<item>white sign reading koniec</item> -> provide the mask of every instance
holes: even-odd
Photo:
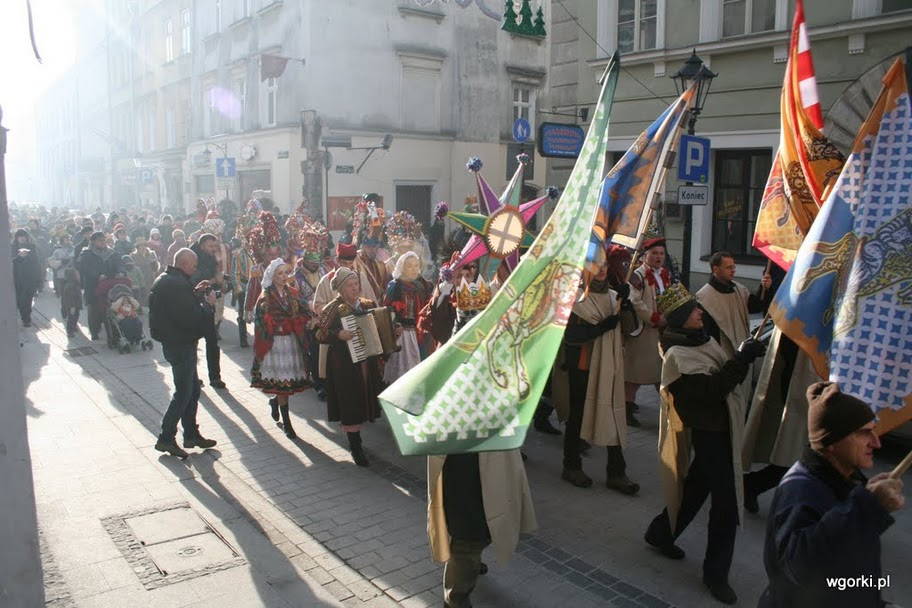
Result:
[[[678,191],[678,205],[682,205],[703,206],[708,204],[708,186],[698,185],[692,186],[679,186]]]

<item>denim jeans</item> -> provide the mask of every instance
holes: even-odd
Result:
[[[183,428],[185,438],[198,436],[196,417],[200,392],[200,384],[197,372],[197,342],[189,344],[174,344],[162,343],[162,350],[165,358],[171,366],[175,390],[171,401],[162,421],[160,440],[175,440],[179,420]]]

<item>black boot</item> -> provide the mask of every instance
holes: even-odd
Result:
[[[287,438],[293,439],[297,437],[291,423],[289,409],[288,404],[279,406],[281,414],[282,422],[282,426]]]
[[[359,431],[355,432],[348,432],[347,434],[354,462],[359,466],[366,467],[370,465],[364,453],[362,446],[362,439]]]
[[[634,414],[635,409],[636,405],[634,402],[626,402],[626,421],[628,426],[639,428],[643,425],[639,421]]]
[[[241,348],[248,348],[249,346],[246,328],[246,323],[239,321],[238,325],[239,343]]]
[[[271,410],[271,416],[274,421],[278,422],[280,418],[279,405],[277,396],[273,396],[273,397],[269,399],[269,403]]]

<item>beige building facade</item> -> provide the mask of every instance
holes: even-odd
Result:
[[[767,260],[750,245],[758,207],[779,139],[779,103],[795,3],[790,0],[563,0],[554,2],[550,42],[552,48],[546,104],[554,111],[572,115],[585,108],[591,117],[598,91],[597,81],[615,48],[621,51],[622,69],[611,115],[609,146],[614,161],[633,141],[677,96],[671,77],[694,51],[716,75],[695,129],[697,135],[711,139],[708,205],[693,208],[691,286],[700,287],[708,273],[708,255],[723,249],[735,254],[741,278],[759,279]],[[845,150],[850,146],[855,132],[876,94],[884,67],[912,43],[912,3],[908,0],[804,0],[805,10],[827,135]],[[683,211],[677,204],[677,168],[670,170],[663,197],[663,220],[671,254],[680,262],[683,248]],[[549,159],[547,183],[565,184],[573,162]]]

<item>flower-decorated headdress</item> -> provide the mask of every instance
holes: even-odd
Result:
[[[203,223],[203,230],[206,232],[214,235],[222,240],[225,229],[225,222],[220,217],[218,213],[214,208],[208,212],[206,219]]]
[[[641,250],[643,253],[657,246],[666,247],[666,239],[657,229],[650,227],[644,232]]]
[[[263,210],[260,214],[258,222],[249,232],[246,239],[246,243],[248,250],[253,258],[259,263],[265,262],[265,257],[267,249],[277,248],[281,248],[281,236],[277,222],[272,213]]]
[[[305,259],[318,263],[323,260],[323,254],[327,247],[329,236],[325,227],[320,223],[316,221],[306,222],[298,234],[298,254]]]
[[[238,218],[236,229],[236,236],[244,240],[249,232],[258,223],[259,214],[263,211],[262,206],[257,199],[250,199],[246,205],[244,215]]]
[[[382,231],[385,218],[385,212],[382,207],[377,207],[377,202],[380,202],[380,197],[375,193],[368,193],[363,195],[361,200],[355,209],[352,216],[353,226],[352,237],[353,243],[359,246],[364,245],[380,246],[381,242]]]
[[[197,200],[195,213],[197,221],[201,224],[205,221],[210,210],[210,208],[207,199],[200,198]]]
[[[421,236],[421,225],[411,214],[406,211],[396,211],[390,218],[386,225],[385,229],[387,237],[387,241],[391,247],[395,247],[400,243],[404,241],[410,241],[414,242],[419,240]]]

